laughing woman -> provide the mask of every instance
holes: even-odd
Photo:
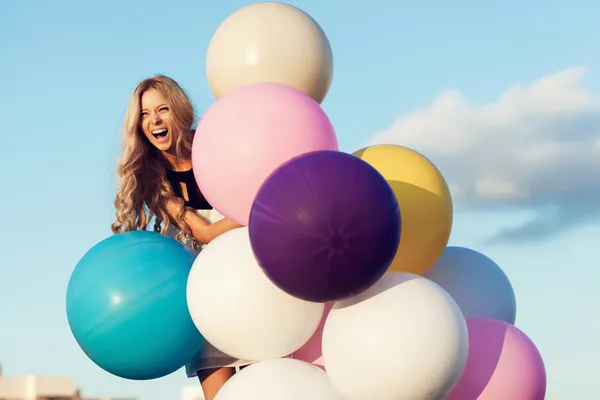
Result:
[[[154,216],[154,230],[173,237],[197,251],[221,234],[241,225],[219,215],[207,201],[199,190],[192,171],[191,152],[195,115],[192,105],[184,91],[174,80],[164,76],[157,76],[140,82],[131,97],[126,117],[124,133],[124,148],[119,165],[120,185],[115,199],[116,219],[112,226],[113,233],[117,233],[140,229],[145,230]],[[198,377],[202,385],[206,400],[212,400],[220,388],[235,372],[234,366],[249,364],[229,357],[207,343],[202,350],[186,367],[188,377]]]

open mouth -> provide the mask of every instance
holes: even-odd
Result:
[[[153,131],[152,130],[152,135],[157,139],[163,138],[167,135],[168,131],[166,128],[161,128],[163,129],[157,129]]]

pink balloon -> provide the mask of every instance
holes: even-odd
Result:
[[[467,322],[469,333],[469,355],[465,370],[458,384],[444,400],[544,400],[546,391],[546,374],[544,364],[541,355],[535,345],[524,333],[514,326],[502,321],[488,318],[469,318]]]
[[[334,304],[333,302],[327,304],[326,302],[323,316],[317,329],[313,335],[305,345],[288,357],[307,362],[317,366],[324,370],[324,362],[322,356],[322,338],[325,322]]]
[[[198,186],[212,206],[223,215],[243,225],[247,225],[251,206],[261,185],[274,170],[290,159],[308,152],[320,150],[339,150],[336,134],[328,117],[319,104],[306,94],[292,87],[275,83],[258,83],[237,88],[217,100],[207,111],[197,127],[192,148],[193,169]]]

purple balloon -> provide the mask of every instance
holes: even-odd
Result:
[[[398,249],[401,231],[401,220],[399,208],[395,195],[387,182],[376,169],[358,157],[338,151],[315,151],[298,156],[283,164],[267,178],[258,192],[252,207],[248,225],[251,243],[256,258],[266,274],[280,289],[297,298],[317,302],[331,302],[357,295],[375,283],[388,269]]]

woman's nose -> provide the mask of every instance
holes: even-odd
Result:
[[[161,121],[160,117],[158,113],[154,113],[152,117],[152,122],[155,124],[160,124],[161,122]]]

